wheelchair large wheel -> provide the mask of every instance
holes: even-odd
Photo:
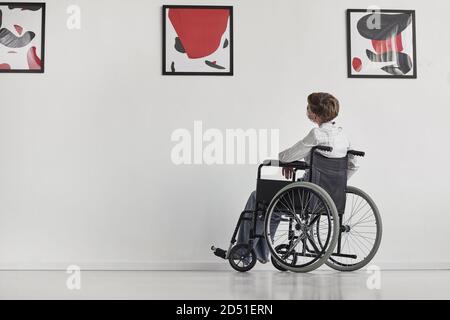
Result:
[[[346,191],[346,207],[340,223],[340,234],[337,247],[335,251],[326,263],[330,267],[339,271],[354,271],[362,268],[368,264],[375,255],[380,245],[382,234],[382,223],[380,214],[376,205],[369,195],[357,188],[349,186]]]
[[[257,260],[255,251],[249,245],[245,244],[236,244],[230,251],[229,258],[229,262],[232,268],[240,272],[246,272],[252,269],[255,265]]]
[[[326,262],[336,246],[338,234],[338,216],[336,206],[328,193],[320,186],[307,182],[294,182],[281,189],[273,198],[268,208],[265,220],[265,229],[264,234],[272,257],[277,266],[293,272],[308,272],[316,269]],[[323,238],[318,239],[316,231],[318,227]]]

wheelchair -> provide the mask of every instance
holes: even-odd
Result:
[[[256,195],[256,207],[252,210],[245,210],[241,213],[227,250],[210,247],[216,256],[228,260],[232,268],[241,272],[249,271],[255,266],[257,259],[254,247],[255,240],[259,238],[267,243],[270,252],[272,265],[279,271],[310,272],[324,264],[338,271],[354,271],[362,268],[370,262],[375,255],[380,245],[382,234],[382,223],[379,211],[375,203],[368,194],[358,188],[347,185],[348,155],[364,157],[365,153],[361,151],[349,150],[345,158],[327,158],[322,154],[333,150],[329,146],[317,146],[311,149],[308,162],[300,161],[285,163],[274,160],[266,160],[258,167]],[[292,181],[270,180],[261,178],[262,169],[269,166],[294,169]],[[236,237],[243,220],[251,224],[249,243],[237,243]],[[256,233],[258,220],[264,219],[264,232],[260,234]],[[304,177],[297,180],[297,171],[305,171]]]

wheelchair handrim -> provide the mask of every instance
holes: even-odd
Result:
[[[311,271],[317,268],[325,262],[331,254],[336,245],[337,238],[338,224],[334,222],[338,221],[337,210],[333,201],[327,192],[319,186],[308,182],[296,182],[291,184],[290,184],[279,191],[272,200],[267,211],[265,223],[265,236],[267,244],[272,255],[283,267],[291,271],[298,272],[306,272]],[[319,254],[316,254],[316,257],[312,256],[312,260],[301,265],[291,266],[293,265],[287,265],[278,255],[273,245],[270,230],[270,223],[277,204],[282,196],[288,191],[292,190],[294,189],[305,190],[313,194],[323,205],[329,220],[329,238],[326,243],[328,245],[323,247]],[[304,241],[302,244],[302,251],[304,254],[305,246]],[[295,246],[299,245],[298,241]]]

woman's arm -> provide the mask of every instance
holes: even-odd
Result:
[[[305,158],[310,152],[313,147],[318,145],[318,140],[314,129],[312,129],[307,136],[298,142],[293,146],[279,153],[279,160],[282,162],[288,162],[299,161]]]

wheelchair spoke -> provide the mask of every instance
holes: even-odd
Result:
[[[292,189],[292,191],[287,193],[289,200],[292,206],[293,211],[294,215],[296,211],[295,210],[296,206],[295,205],[295,194]],[[291,197],[292,194],[292,199]]]
[[[371,208],[370,208],[365,212],[363,213],[365,214],[362,214],[358,221],[356,222],[358,222],[366,218],[368,213],[369,213],[369,217],[372,213],[373,215],[373,212]]]
[[[365,252],[365,250],[360,246],[362,246],[369,250],[370,252],[370,248],[367,248],[367,246],[357,238],[355,237],[350,233],[348,234],[348,238],[353,240],[353,242],[348,241],[349,245],[351,244],[349,243],[353,243],[361,252]],[[353,250],[348,252],[349,254],[353,254],[357,251]]]
[[[300,196],[300,190],[298,189],[297,191],[299,196],[301,208],[302,213],[305,209],[303,205],[303,198],[304,197]],[[302,188],[302,194],[304,194],[304,190]]]
[[[294,214],[295,216],[295,210],[294,193],[292,199],[291,199],[290,193],[292,192],[288,192],[287,195],[292,206],[292,211]]]
[[[290,208],[282,201],[279,202],[288,210],[288,212],[290,217],[294,217],[295,215],[295,210]]]
[[[305,203],[304,211],[305,210],[307,209],[311,199],[313,198],[311,197],[313,197],[310,193],[306,194],[310,196],[306,198],[308,198],[307,203]]]
[[[274,243],[275,243],[281,239],[287,238],[288,234],[288,232],[283,233],[282,235],[277,235],[276,240],[274,236],[273,244]]]
[[[277,238],[282,237],[280,236],[287,235],[288,234],[288,230],[278,235],[277,233]]]
[[[314,214],[318,203],[319,201],[319,199],[317,199],[312,210],[311,211],[312,214]],[[323,207],[323,206],[322,202],[319,206],[319,208],[322,207]]]
[[[360,207],[364,200],[365,199],[361,198],[359,200],[357,199],[355,203],[355,211],[354,211],[355,213],[359,211],[360,209]]]
[[[348,223],[351,224],[353,224],[354,225],[360,222],[364,222],[366,219],[370,218],[374,218],[373,215],[373,211],[369,209],[367,213],[365,213],[365,215],[360,217],[356,222],[352,223]]]
[[[292,210],[288,205],[290,204],[285,204],[283,200],[285,199],[280,199],[279,202],[280,203],[285,207],[290,214],[292,214]]]
[[[372,240],[375,241],[375,238],[373,238],[366,236],[363,235],[359,232],[355,230],[352,230],[353,236],[358,237],[365,240],[366,241],[370,244],[372,244],[372,242],[368,240]],[[355,233],[357,234],[354,234]]]
[[[348,221],[351,221],[358,213],[359,212],[367,205],[367,201],[363,206],[364,207],[359,208],[359,206],[358,205],[358,209],[354,211],[352,211],[352,213],[350,217],[349,216]]]
[[[297,223],[301,224],[301,222],[295,213],[295,209],[291,211],[289,211],[291,215],[291,217],[295,219]],[[282,204],[287,208],[284,204],[283,202]]]
[[[368,247],[367,246],[368,242],[370,245],[370,242],[368,240],[361,237],[353,233],[349,233],[349,236],[354,240],[362,246],[369,250],[370,252],[370,248]],[[365,250],[360,250],[363,251]]]
[[[354,235],[349,234],[349,237],[354,240],[355,240],[354,242],[355,244],[363,253],[366,252],[365,250],[361,248],[361,246],[365,247],[370,253],[370,248],[368,248],[366,244],[365,244],[360,240],[358,238],[353,236]]]

